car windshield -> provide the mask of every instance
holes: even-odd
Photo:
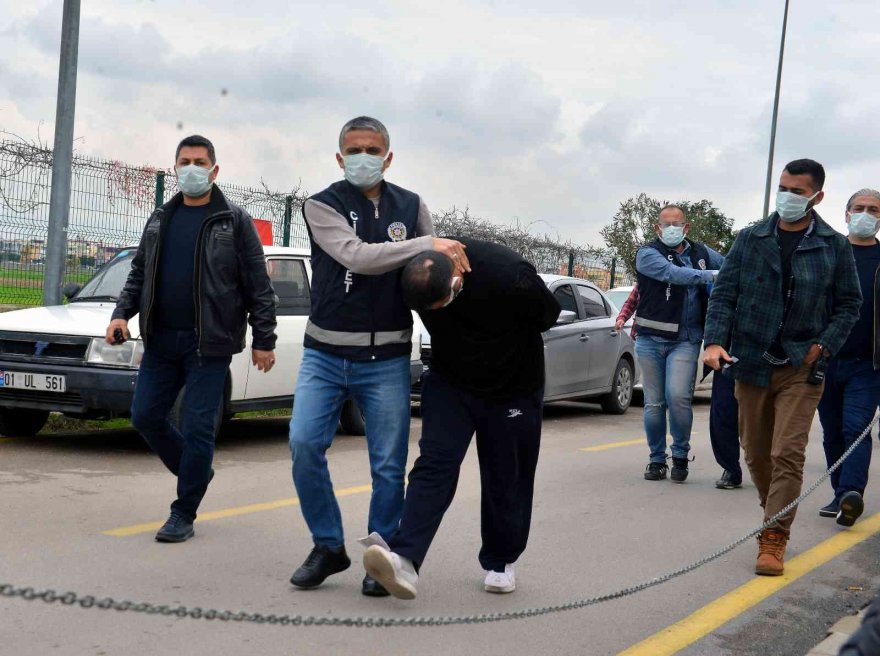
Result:
[[[609,291],[605,293],[606,297],[611,301],[618,310],[622,308],[630,293],[630,291],[626,290],[620,290],[616,291]]]
[[[120,294],[131,269],[131,264],[135,253],[135,249],[127,249],[122,251],[96,273],[94,277],[90,279],[70,302],[78,302],[96,300],[116,300]]]

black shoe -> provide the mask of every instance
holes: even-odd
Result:
[[[837,524],[846,527],[851,527],[862,514],[864,509],[864,503],[861,494],[855,491],[849,491],[842,496],[839,502],[839,511],[837,515]]]
[[[670,475],[671,481],[677,483],[684,483],[688,475],[688,460],[685,458],[676,458],[672,457],[673,465]]]
[[[654,481],[666,479],[668,468],[666,464],[662,463],[650,462],[647,466],[644,475],[645,480],[649,480]]]
[[[318,587],[328,576],[346,570],[352,563],[347,555],[344,547],[334,549],[316,544],[303,564],[295,571],[290,580],[291,584],[297,587],[307,589]]]
[[[368,574],[364,578],[362,584],[362,594],[366,596],[375,597],[384,597],[389,596],[390,593],[377,581]]]
[[[194,536],[193,522],[176,511],[172,511],[169,518],[156,534],[155,539],[160,542],[172,543],[183,542]]]
[[[823,507],[819,511],[819,515],[822,517],[826,517],[833,518],[837,516],[839,509],[838,501],[835,497],[830,503]]]
[[[715,487],[719,489],[731,489],[740,488],[742,484],[742,480],[734,475],[728,470],[724,470],[720,479],[715,482]]]

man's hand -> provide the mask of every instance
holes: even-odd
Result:
[[[622,318],[618,318],[615,323],[615,329],[619,331],[623,329],[625,322]]]
[[[252,360],[257,369],[267,374],[273,367],[275,363],[275,358],[274,351],[269,351],[254,349],[252,349]]]
[[[732,357],[728,354],[724,348],[717,344],[713,344],[705,348],[703,359],[704,363],[716,371],[721,370],[724,363],[729,363],[733,362]]]
[[[823,347],[818,344],[813,344],[810,348],[805,357],[803,361],[804,365],[811,365],[823,355]]]
[[[117,329],[121,329],[125,340],[130,339],[130,334],[128,328],[128,322],[123,319],[114,319],[109,325],[106,331],[105,339],[108,344],[116,344],[116,339],[114,334]]]
[[[433,237],[433,250],[439,251],[452,259],[455,269],[455,274],[458,275],[472,271],[467,257],[465,253],[466,246],[458,241],[443,238]]]

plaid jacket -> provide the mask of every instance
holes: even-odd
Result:
[[[638,285],[634,285],[632,290],[623,305],[617,317],[618,320],[622,319],[626,324],[635,313],[637,309],[639,301]],[[636,337],[636,323],[633,321],[630,334],[633,339]]]
[[[740,360],[731,372],[736,379],[764,387],[769,385],[771,366],[762,356],[774,340],[783,317],[784,306],[780,251],[775,234],[777,218],[775,213],[764,222],[740,232],[718,276],[709,302],[704,343],[729,346],[728,352]],[[794,365],[799,367],[812,344],[821,344],[831,356],[840,349],[858,318],[862,298],[852,251],[846,238],[835,231],[814,212],[815,228],[792,255],[792,272],[795,280],[792,304],[782,335],[782,345]]]

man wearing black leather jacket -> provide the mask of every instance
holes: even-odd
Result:
[[[180,192],[150,215],[105,337],[110,344],[128,340],[128,320],[139,314],[140,335],[145,347],[132,404],[132,423],[177,478],[177,499],[172,503],[170,517],[155,537],[160,542],[182,542],[192,537],[196,512],[213,474],[212,464],[216,421],[221,412],[231,356],[244,350],[247,322],[252,328],[252,361],[259,370],[267,372],[274,366],[275,325],[274,295],[266,268],[263,250],[252,219],[245,210],[227,200],[213,183],[219,171],[212,143],[198,135],[185,138],[177,147],[175,166]],[[170,421],[169,414],[183,388],[179,427]]]

